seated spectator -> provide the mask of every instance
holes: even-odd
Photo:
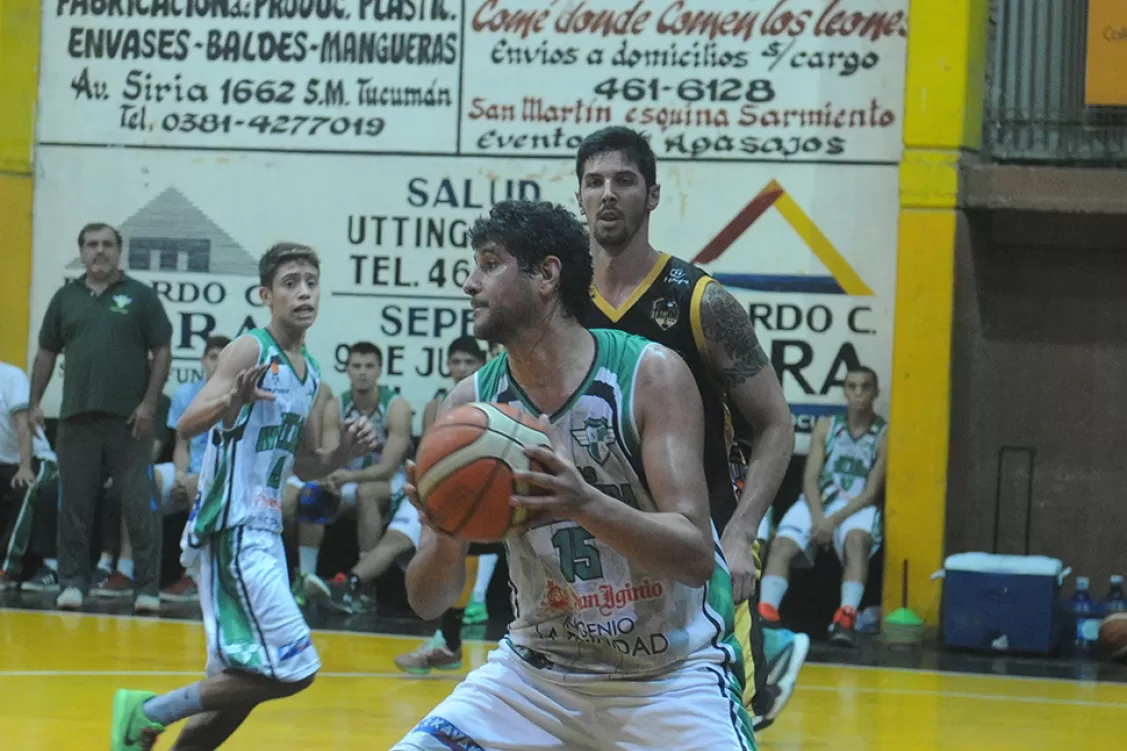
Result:
[[[422,529],[418,513],[401,491],[406,477],[400,473],[390,484],[392,496],[389,522],[376,547],[364,554],[347,574],[340,573],[328,583],[313,574],[303,575],[302,584],[305,597],[343,613],[349,614],[375,612],[374,582],[395,564],[405,571],[420,541]]]
[[[787,591],[791,561],[803,553],[809,566],[814,563],[818,546],[832,545],[844,567],[840,606],[829,629],[832,641],[845,647],[853,644],[852,634],[868,576],[869,559],[879,548],[881,536],[881,517],[878,505],[882,495],[885,474],[887,422],[874,412],[873,405],[879,393],[876,372],[861,365],[847,372],[844,387],[847,406],[845,415],[819,418],[812,435],[804,475],[804,493],[781,520],[770,548],[765,572],[760,585],[760,613],[767,622],[779,622],[779,608]]]
[[[326,423],[334,423],[338,426],[348,419],[363,418],[370,422],[377,438],[377,447],[370,455],[352,462],[328,477],[316,482],[317,492],[329,494],[339,499],[339,514],[356,514],[358,545],[361,560],[378,548],[384,532],[383,513],[390,505],[393,493],[404,481],[404,463],[411,445],[412,410],[408,402],[390,387],[379,384],[383,353],[371,342],[358,342],[350,347],[346,368],[351,387],[333,402],[332,413],[324,416]],[[324,535],[323,525],[301,520],[299,528],[299,578],[306,580],[301,589],[307,593],[312,592],[321,599],[330,599],[330,588],[316,574],[320,548]],[[369,593],[360,593],[370,600]]]
[[[0,569],[0,589],[21,589],[36,592],[55,592],[59,590],[58,563],[54,553],[54,520],[58,502],[58,474],[56,457],[41,430],[29,422],[28,413],[30,384],[26,374],[16,366],[0,361],[0,518],[8,519],[3,526],[6,543]],[[24,556],[30,549],[39,555],[43,562],[39,569],[23,582]]]

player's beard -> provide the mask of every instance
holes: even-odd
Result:
[[[525,303],[514,290],[513,294],[506,297],[505,302],[499,307],[490,304],[485,310],[485,317],[479,324],[475,318],[474,334],[476,338],[505,345],[512,340],[516,333],[534,319],[533,313]]]
[[[611,250],[622,248],[628,245],[638,232],[645,219],[645,213],[631,215],[621,211],[621,219],[610,229],[604,228],[597,219],[593,222],[588,222],[592,235],[601,248]]]

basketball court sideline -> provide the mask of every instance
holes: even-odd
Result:
[[[1084,748],[1113,748],[1122,744],[1122,728],[1127,720],[1127,684],[823,664],[808,664],[790,705],[776,724],[758,738],[762,749],[858,751],[999,751],[1062,747],[1081,741]],[[111,696],[116,688],[128,687],[167,691],[202,673],[204,638],[199,622],[98,614],[76,614],[2,609],[0,613],[0,724],[4,729],[5,749],[101,749],[108,745]],[[325,665],[314,686],[299,696],[261,706],[224,748],[269,751],[288,749],[388,748],[453,688],[465,671],[416,677],[396,672],[391,659],[419,641],[415,636],[316,630],[315,640]],[[466,670],[483,663],[492,643],[466,642]],[[157,746],[168,749],[178,725]]]

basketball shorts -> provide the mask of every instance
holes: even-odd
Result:
[[[397,744],[391,751],[535,751],[539,749],[600,751],[613,748],[635,751],[756,751],[751,722],[739,701],[738,688],[718,663],[689,663],[665,676],[646,681],[599,680],[563,683],[551,680],[519,658],[504,640],[483,666],[472,671],[461,684]]]
[[[309,628],[291,593],[283,541],[279,534],[237,526],[210,537],[200,553],[198,584],[208,652],[207,671],[208,676],[227,669],[241,670],[284,682],[297,682],[315,674],[321,665]]]
[[[391,506],[391,513],[386,530],[399,532],[408,538],[413,544],[416,549],[421,541],[422,526],[417,510],[406,498],[402,491],[406,475],[400,474],[394,477],[391,482],[392,497]]]
[[[757,630],[753,619],[757,618],[756,604],[754,596],[750,602],[746,600],[735,605],[734,617],[734,632],[740,644],[743,657],[744,679],[743,703],[746,708],[751,708],[757,692],[766,680],[766,676],[763,672],[766,666],[761,635]],[[761,544],[757,539],[753,544],[753,551],[757,582],[762,578]]]
[[[388,523],[386,530],[398,532],[410,540],[416,550],[421,542],[422,526],[417,509],[405,499],[398,503]]]
[[[396,564],[405,572],[420,543],[422,532],[422,524],[417,510],[407,499],[402,489],[406,479],[405,474],[400,473],[391,479],[391,487],[392,495],[390,505],[390,515],[384,532],[394,531],[406,537],[412,543],[412,550],[402,555],[396,560]]]
[[[810,510],[803,494],[789,509],[780,522],[776,533],[776,537],[785,537],[795,542],[805,553],[808,563],[813,564],[816,558],[817,546],[811,543],[812,521]],[[880,514],[876,506],[869,506],[853,514],[835,529],[833,536],[833,547],[839,559],[844,562],[844,544],[846,536],[852,531],[859,530],[869,534],[872,538],[870,557],[878,550],[882,539]],[[838,497],[824,507],[824,512],[827,516],[847,506],[848,499]]]
[[[339,515],[352,515],[356,514],[358,483],[346,483],[340,487],[340,495],[341,501]],[[395,476],[389,481],[391,487],[390,491],[392,499],[402,492],[402,487],[405,482],[405,474],[401,472]]]
[[[358,483],[346,483],[340,487],[341,503],[338,512],[338,516],[351,515],[355,513],[357,498]],[[395,501],[397,495],[401,493],[405,478],[405,473],[400,472],[390,480],[392,501]],[[305,483],[295,476],[291,474],[286,483],[300,491]]]

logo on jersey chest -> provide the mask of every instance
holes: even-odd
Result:
[[[603,417],[597,418],[588,418],[582,428],[574,429],[571,432],[574,439],[587,453],[592,459],[601,465],[605,464],[611,453],[611,447],[615,440],[615,435],[607,419]]]
[[[655,301],[652,308],[651,316],[655,323],[663,330],[669,330],[678,322],[680,310],[677,301],[662,298]]]
[[[678,286],[688,286],[690,283],[683,268],[676,267],[671,269],[666,279],[667,283]]]

